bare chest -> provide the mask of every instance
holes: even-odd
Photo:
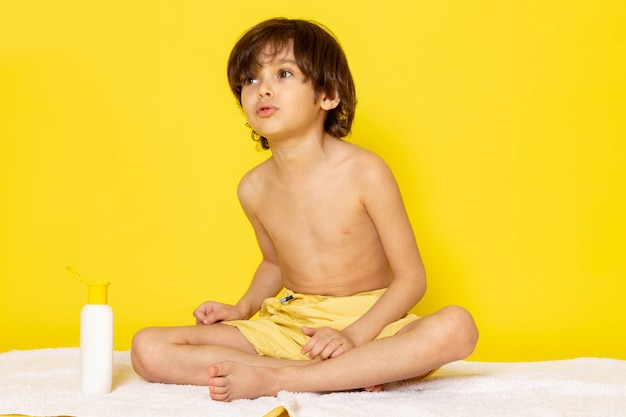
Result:
[[[259,215],[260,220],[273,241],[277,246],[288,245],[297,247],[306,243],[331,246],[340,245],[344,241],[364,232],[364,228],[371,224],[360,198],[359,192],[344,182],[338,181],[333,182],[307,184],[299,187],[285,187],[263,196],[263,206],[268,209]]]

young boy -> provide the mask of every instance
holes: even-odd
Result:
[[[255,231],[263,257],[246,293],[235,306],[209,301],[194,310],[197,326],[144,329],[136,334],[132,348],[132,363],[137,373],[148,380],[168,383],[208,385],[212,399],[222,401],[276,394],[280,391],[333,391],[364,388],[370,391],[380,391],[385,383],[420,377],[447,363],[465,358],[472,353],[479,335],[470,313],[459,307],[447,307],[421,319],[407,313],[422,297],[426,288],[425,273],[409,220],[393,175],[385,163],[375,154],[342,140],[350,131],[356,104],[354,86],[345,56],[336,39],[316,23],[301,20],[271,19],[252,28],[236,43],[228,62],[229,83],[256,137],[265,149],[271,148],[272,156],[244,176],[238,189],[239,200]],[[248,320],[259,311],[259,320]]]

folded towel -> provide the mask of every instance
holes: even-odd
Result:
[[[300,417],[332,416],[336,417],[387,416],[399,417],[464,416],[519,416],[626,417],[626,361],[611,359],[585,358],[557,361],[518,363],[490,363],[459,361],[445,366],[434,375],[421,382],[389,384],[385,392],[298,393],[280,392],[278,396],[224,403],[211,401],[206,387],[146,383],[132,371],[129,352],[115,352],[113,391],[108,395],[83,395],[79,389],[79,351],[76,347],[5,352],[0,354],[0,414],[21,414],[35,416],[124,417],[212,417],[260,417],[266,415]]]

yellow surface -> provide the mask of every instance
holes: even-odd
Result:
[[[266,414],[262,417],[289,417],[291,416],[284,406],[279,406],[271,410]]]
[[[433,2],[320,0],[315,2],[104,1],[2,1],[0,12],[0,350],[78,345],[78,318],[87,290],[63,271],[66,264],[93,280],[110,281],[109,302],[115,313],[115,348],[128,350],[133,332],[144,326],[194,323],[190,312],[206,298],[234,302],[244,290],[260,258],[252,231],[237,203],[235,190],[240,177],[269,154],[256,151],[226,83],[225,60],[236,38],[254,22],[277,15],[312,18],[328,25],[340,37],[351,64],[360,98],[352,141],[377,151],[395,169],[429,272],[429,292],[415,312],[423,315],[449,303],[465,305],[476,315],[482,338],[473,360],[534,360],[586,356],[609,356],[626,359],[626,266],[624,261],[626,158],[626,13],[623,1],[460,1]]]

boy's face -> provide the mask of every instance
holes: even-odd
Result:
[[[241,93],[241,103],[249,124],[255,132],[274,142],[283,138],[291,138],[323,132],[324,121],[328,111],[337,105],[323,93],[318,94],[317,98],[311,81],[307,79],[298,66],[295,59],[292,45],[287,45],[277,52],[269,46],[258,56],[259,66],[253,72],[252,76],[244,80]]]

